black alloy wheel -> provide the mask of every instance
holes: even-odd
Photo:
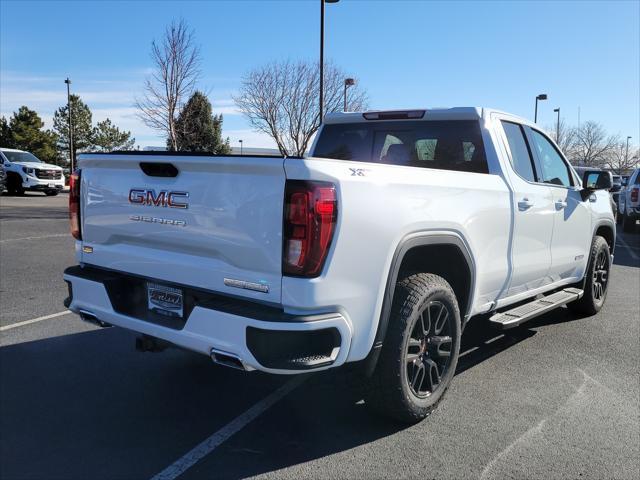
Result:
[[[406,348],[407,378],[410,390],[419,398],[427,397],[436,391],[441,384],[441,380],[446,374],[450,365],[450,360],[453,341],[451,336],[452,328],[450,323],[453,316],[445,304],[439,301],[432,301],[426,305],[424,309],[417,318]]]
[[[595,301],[599,303],[602,303],[606,294],[608,284],[610,264],[610,257],[607,250],[600,250],[597,255],[594,266],[592,284],[592,294]]]

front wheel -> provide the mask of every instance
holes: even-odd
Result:
[[[54,196],[58,195],[59,192],[56,190],[47,190],[49,191],[45,191],[45,195],[50,196]]]
[[[24,194],[24,189],[22,186],[21,181],[14,176],[7,177],[7,185],[6,187],[10,195],[18,195],[20,196]]]
[[[387,332],[378,363],[368,386],[364,402],[377,411],[405,423],[415,423],[427,417],[437,406],[447,389],[454,375],[459,355],[461,328],[460,313],[456,297],[449,283],[441,277],[432,274],[420,273],[406,277],[397,283]]]
[[[604,304],[608,290],[611,264],[611,258],[609,246],[605,239],[600,236],[595,236],[592,246],[589,263],[585,274],[584,293],[582,298],[566,305],[569,309],[577,313],[587,315],[593,315],[599,312]]]

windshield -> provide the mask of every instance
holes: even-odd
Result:
[[[415,121],[399,122],[389,121],[385,122],[367,122],[348,124],[327,124],[322,130],[313,156],[328,158],[357,161],[483,173],[488,173],[488,168],[479,123],[475,121]]]
[[[28,162],[43,163],[37,157],[32,154],[28,152],[6,151],[2,150],[3,155],[6,157],[9,162]]]

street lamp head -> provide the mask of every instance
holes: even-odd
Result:
[[[627,140],[631,139],[633,137],[631,136],[627,136]]]
[[[351,86],[355,85],[355,79],[351,78],[346,78],[344,81],[345,86]]]
[[[338,0],[324,0],[325,3],[337,3],[340,1]]]
[[[555,113],[559,113],[560,112],[560,108],[557,108],[553,110]]]
[[[68,78],[67,77],[64,81],[64,83],[69,85],[71,84],[71,80]]]
[[[537,95],[536,99],[539,100],[547,100],[547,94],[541,94]]]

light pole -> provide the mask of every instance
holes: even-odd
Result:
[[[631,136],[627,136],[626,141],[625,162],[625,167],[628,161],[629,142],[629,141],[632,137]]]
[[[324,13],[325,3],[336,3],[340,0],[320,0],[321,11],[320,14],[320,52],[319,75],[320,75],[319,82],[319,114],[320,122],[322,122],[324,109],[323,97],[323,93],[324,73],[323,74],[324,66]]]
[[[240,154],[242,157],[243,153],[243,140],[241,139],[239,140],[240,146]]]
[[[559,143],[559,137],[560,119],[560,109],[559,107],[553,110],[553,111],[557,113],[557,117],[556,134],[556,143]]]
[[[538,102],[538,101],[547,100],[547,94],[540,94],[536,96],[535,107],[534,119],[534,123],[537,123]]]
[[[355,79],[351,78],[346,78],[344,81],[344,107],[343,111],[346,112],[347,110],[347,90],[349,86],[351,86],[355,85]]]
[[[72,118],[70,98],[70,88],[71,80],[67,77],[64,82],[67,86],[68,107],[69,137],[69,143],[70,165],[70,172],[73,173],[74,169],[73,139]]]

